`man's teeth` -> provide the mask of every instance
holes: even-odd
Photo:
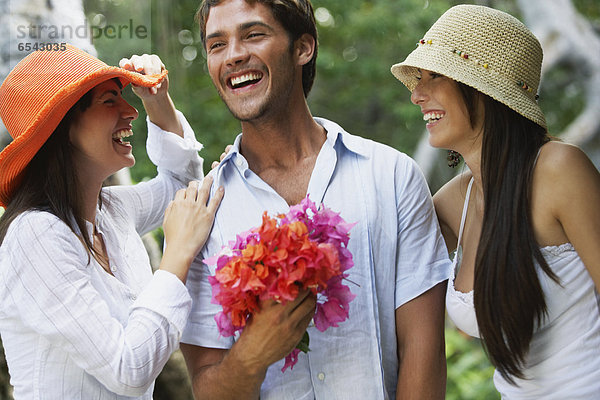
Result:
[[[129,137],[133,135],[133,133],[131,129],[122,129],[118,131],[114,133],[113,132],[112,138],[116,140],[119,140],[123,138]]]
[[[423,120],[431,122],[436,121],[442,118],[444,115],[443,113],[439,113],[431,112],[423,115]]]
[[[245,83],[249,81],[258,80],[262,77],[262,75],[257,73],[248,73],[237,77],[231,78],[231,85],[234,87],[238,86]]]

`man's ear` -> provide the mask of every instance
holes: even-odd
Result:
[[[315,39],[311,34],[305,33],[300,38],[295,41],[295,52],[297,59],[298,65],[304,65],[308,63],[313,57],[315,49],[316,44]]]

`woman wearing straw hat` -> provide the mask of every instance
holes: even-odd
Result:
[[[27,56],[12,70],[0,88],[0,114],[13,140],[0,154],[0,205],[6,208],[0,222],[0,330],[16,399],[103,399],[130,398],[151,399],[155,378],[177,346],[191,306],[191,299],[184,285],[190,263],[206,239],[222,194],[221,190],[207,203],[209,178],[201,185],[196,181],[189,182],[202,174],[202,161],[197,152],[200,148],[184,118],[176,112],[169,97],[167,73],[157,56],[136,56],[122,62],[126,68],[111,67],[75,47],[69,46],[63,51],[38,51]],[[134,91],[141,97],[149,117],[148,155],[158,167],[158,176],[148,182],[128,187],[101,188],[103,181],[117,170],[134,165],[131,147],[123,138],[131,135],[131,123],[139,113],[121,97],[121,88],[129,83],[135,85]],[[140,235],[160,225],[163,215],[166,246],[159,270],[153,276]]]
[[[508,14],[484,6],[460,5],[449,9],[428,31],[405,61],[393,66],[392,73],[412,91],[411,100],[422,109],[432,146],[453,150],[448,160],[455,163],[460,152],[469,169],[445,185],[433,198],[448,249],[457,250],[453,259],[456,276],[449,282],[446,300],[448,314],[460,329],[471,335],[480,337],[496,370],[494,381],[503,398],[585,399],[600,398],[600,319],[598,290],[600,283],[600,174],[582,151],[573,146],[549,140],[544,116],[536,101],[542,60],[542,50],[536,38],[522,23]]]

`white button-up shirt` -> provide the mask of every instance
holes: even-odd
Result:
[[[160,225],[166,207],[176,191],[189,181],[202,177],[202,159],[197,155],[201,146],[195,139],[192,129],[185,123],[185,138],[164,132],[149,122],[148,154],[159,169],[158,177],[134,186],[105,188],[104,193],[107,200],[97,214],[96,224],[104,239],[114,276],[108,275],[94,259],[89,257],[78,237],[52,213],[28,210],[12,222],[0,250],[0,330],[16,399],[151,399],[155,379],[172,353],[176,349],[191,306],[191,299],[184,285],[174,274],[159,270],[153,275],[140,235]]]
[[[261,400],[342,399],[395,399],[398,369],[395,309],[448,278],[450,271],[450,263],[424,177],[412,159],[390,147],[349,134],[333,122],[315,118],[327,130],[327,138],[320,151],[308,187],[308,192],[312,200],[340,213],[347,222],[357,222],[350,232],[349,249],[353,255],[355,266],[349,270],[349,286],[356,297],[350,304],[349,319],[321,333],[315,327],[308,327],[311,351],[307,354],[300,353],[298,362],[293,369],[282,373],[283,359],[270,367],[261,389]],[[289,207],[285,200],[248,167],[248,163],[239,152],[240,135],[231,151],[216,170],[216,178],[213,188],[224,185],[225,195],[218,211],[210,238],[191,268],[187,282],[193,301],[192,311],[181,341],[210,348],[231,348],[235,338],[221,338],[213,318],[221,307],[211,303],[211,288],[206,278],[213,273],[215,267],[203,264],[200,260],[215,254],[239,233],[260,225],[263,210],[273,214],[287,212]]]

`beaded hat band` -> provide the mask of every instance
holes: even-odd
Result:
[[[438,19],[404,61],[392,66],[391,72],[398,79],[412,92],[418,83],[419,69],[427,70],[441,74],[472,87],[502,103],[542,127],[547,128],[545,118],[537,102],[537,92],[539,84],[543,54],[541,46],[536,38],[523,23],[506,13],[485,6],[469,5],[459,5],[451,8]]]

